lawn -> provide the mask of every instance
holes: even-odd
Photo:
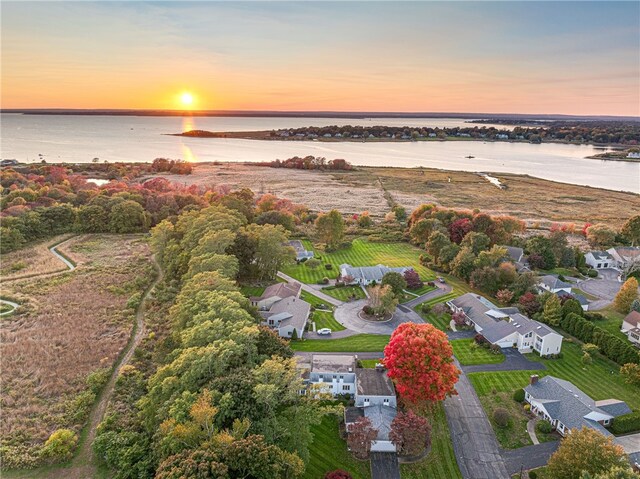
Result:
[[[306,340],[294,341],[290,342],[291,348],[295,351],[320,352],[382,352],[389,341],[389,336],[384,335],[364,334],[360,334],[352,336],[333,340],[329,339]]]
[[[300,281],[307,283],[316,283],[324,277],[335,278],[339,273],[339,265],[346,263],[356,266],[373,266],[379,264],[395,267],[409,266],[415,269],[423,280],[430,280],[434,279],[434,273],[420,264],[419,259],[422,250],[407,243],[398,242],[394,243],[375,243],[369,242],[365,239],[355,239],[349,247],[330,253],[314,249],[310,241],[304,239],[303,243],[308,250],[313,250],[316,258],[323,263],[320,267],[314,269],[307,267],[305,263],[291,265],[282,269],[284,273],[291,276]],[[323,264],[331,264],[333,269],[327,270]]]
[[[444,410],[442,403],[438,403],[432,412],[426,414],[432,427],[431,437],[432,441],[432,447],[428,456],[422,461],[412,464],[401,464],[401,474],[404,479],[462,479],[456,460],[451,442],[450,433]]]
[[[301,293],[300,298],[309,303],[313,307],[317,309],[333,310],[332,305],[328,304],[323,300],[312,294],[306,291],[302,290]]]
[[[321,311],[317,310],[312,313],[311,320],[315,322],[316,326],[316,331],[323,328],[329,328],[333,331],[340,331],[346,329],[346,328],[336,321],[331,311]]]
[[[594,325],[599,327],[609,332],[622,339],[626,342],[628,339],[626,335],[620,331],[624,315],[612,309],[605,309],[605,310],[596,311],[605,316],[606,319],[602,321],[594,321]]]
[[[340,437],[339,426],[340,419],[334,415],[326,415],[320,424],[312,427],[311,431],[314,437],[312,442],[309,448],[310,452],[310,459],[303,477],[306,479],[322,479],[327,472],[337,469],[343,469],[349,472],[354,479],[366,479],[370,478],[369,461],[357,461],[353,457],[347,450],[346,441]]]
[[[247,297],[251,297],[253,296],[258,297],[262,296],[263,293],[265,289],[265,287],[257,286],[245,285],[241,285],[240,287],[240,291],[243,295]]]
[[[455,356],[459,361],[461,365],[494,364],[503,362],[505,358],[502,353],[496,354],[487,349],[481,347],[473,348],[474,340],[472,339],[459,339],[450,342],[453,348]]]
[[[332,286],[322,288],[322,292],[328,295],[344,302],[348,301],[352,298],[358,299],[362,299],[366,297],[365,293],[360,286],[351,285],[353,286],[336,287]]]
[[[363,360],[359,360],[360,366],[360,367],[365,368],[375,368],[376,364],[380,363],[380,359],[365,359]]]

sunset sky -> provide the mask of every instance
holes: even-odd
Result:
[[[253,3],[221,2],[2,2],[2,108],[105,108],[124,109],[181,108],[185,93],[192,93],[192,107],[198,109],[546,113],[640,116],[640,2],[411,2],[257,2]]]

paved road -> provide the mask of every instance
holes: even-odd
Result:
[[[547,464],[549,459],[559,446],[560,441],[553,441],[540,444],[527,446],[511,450],[502,450],[502,454],[507,472],[511,475],[521,471],[521,469],[528,470],[544,466]]]
[[[505,348],[506,349],[501,349],[505,356],[505,361],[497,364],[483,364],[466,366],[462,366],[462,370],[466,373],[479,372],[514,371],[543,370],[547,369],[545,365],[539,362],[531,361],[519,352],[517,350]]]
[[[302,284],[302,290],[306,291],[311,294],[334,306],[339,306],[343,304],[343,302],[324,293],[312,287],[289,276],[281,272],[277,272],[277,276],[289,282],[294,282]]]
[[[349,330],[359,333],[372,334],[389,335],[401,324],[407,322],[411,322],[420,324],[424,323],[423,319],[413,310],[401,304],[396,310],[392,319],[385,322],[379,322],[367,321],[359,318],[358,314],[366,303],[365,299],[341,304],[334,312],[334,316],[337,321]]]
[[[437,297],[442,296],[451,292],[453,288],[447,284],[442,284],[436,283],[437,289],[424,294],[403,304],[410,308],[414,308],[420,304]]]
[[[303,357],[310,360],[313,355],[333,355],[337,354],[342,355],[353,355],[358,357],[358,359],[377,359],[385,357],[383,352],[316,352],[296,351],[295,356]]]
[[[464,372],[462,372],[456,387],[459,395],[448,398],[443,402],[449,426],[456,458],[462,475],[464,479],[509,479],[504,461],[501,454],[494,432],[475,391],[469,381]]]
[[[596,278],[589,278],[579,282],[575,285],[588,294],[600,298],[589,303],[589,310],[599,310],[605,308],[610,305],[620,288],[622,283],[618,281],[618,271],[613,269],[603,269],[598,272],[599,276]]]

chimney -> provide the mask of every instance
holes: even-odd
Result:
[[[530,385],[534,385],[537,384],[539,377],[538,375],[531,375],[530,378]]]

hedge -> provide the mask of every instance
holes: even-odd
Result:
[[[629,363],[640,363],[640,355],[637,349],[633,347],[630,343],[595,325],[588,320],[574,313],[570,313],[560,322],[563,329],[583,342],[596,344],[599,348],[600,352],[610,359],[621,365]]]
[[[620,416],[614,419],[611,427],[611,431],[616,435],[629,433],[634,432],[640,430],[640,412],[635,412]]]

